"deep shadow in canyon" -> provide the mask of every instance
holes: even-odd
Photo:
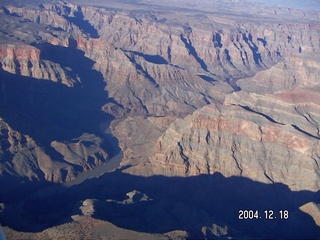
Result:
[[[179,229],[188,231],[193,239],[203,237],[200,229],[204,226],[210,227],[214,224],[228,227],[229,236],[241,238],[245,237],[256,238],[315,238],[320,235],[320,230],[310,216],[297,209],[302,205],[309,202],[320,202],[320,194],[307,191],[292,192],[285,184],[266,184],[239,177],[226,178],[218,173],[187,178],[158,176],[148,177],[134,176],[117,171],[68,188],[53,183],[24,180],[20,178],[4,176],[1,181],[1,186],[7,186],[0,191],[0,202],[4,202],[6,207],[0,218],[2,224],[20,231],[37,232],[70,221],[71,215],[80,213],[81,200],[96,199],[94,217],[108,221],[122,228],[151,233],[162,233]],[[107,94],[104,90],[105,85],[101,74],[92,69],[93,61],[85,57],[83,52],[72,47],[67,48],[44,44],[36,46],[42,50],[41,58],[56,62],[62,66],[71,68],[73,73],[79,75],[82,82],[71,87],[49,81],[19,76],[0,70],[1,93],[0,98],[0,115],[14,129],[35,139],[50,155],[57,154],[50,146],[52,140],[69,140],[86,132],[105,138],[98,127],[101,122],[110,122],[113,118],[101,111],[101,106],[108,101]],[[122,204],[114,202],[106,202],[107,199],[124,200],[127,193],[136,189],[150,197],[153,201],[141,201],[131,204]],[[262,219],[238,220],[239,210],[258,210]],[[110,155],[116,155],[120,150],[114,140],[107,139],[105,147]],[[264,210],[273,210],[277,219],[265,220]],[[289,219],[279,220],[279,210],[289,210]]]
[[[80,214],[79,208],[85,199],[96,199],[95,210],[93,217],[111,222],[119,227],[142,232],[157,233],[163,233],[178,229],[189,231],[191,239],[204,237],[200,230],[204,226],[212,227],[214,223],[222,227],[228,226],[228,236],[239,238],[315,238],[320,235],[320,230],[311,217],[297,209],[308,202],[320,202],[320,192],[300,191],[296,192],[292,191],[285,185],[280,183],[268,184],[257,182],[241,177],[233,177],[227,178],[219,173],[185,178],[160,176],[144,177],[129,175],[118,170],[112,173],[108,173],[98,178],[94,178],[69,188],[65,188],[60,185],[48,187],[46,191],[51,194],[44,195],[36,192],[27,199],[19,210],[19,214],[7,211],[2,218],[2,223],[20,231],[40,231],[50,227],[71,221],[70,215]],[[138,190],[153,200],[147,201],[137,201],[131,204],[123,204],[115,202],[107,202],[106,199],[121,201],[127,198],[125,194],[134,190]],[[248,220],[239,220],[239,210],[258,210],[261,218]],[[273,210],[275,219],[271,220],[265,220],[265,210]],[[23,216],[27,218],[23,225],[12,220],[15,215]],[[280,210],[287,210],[289,214],[288,219],[280,219]]]
[[[95,39],[99,38],[99,34],[97,30],[91,25],[89,21],[84,19],[84,16],[81,10],[82,9],[77,9],[80,11],[74,12],[74,17],[69,17],[61,15],[64,17],[64,18],[78,27],[85,33],[89,35],[91,38],[95,38]],[[71,12],[71,9],[70,10]]]
[[[106,84],[103,80],[102,74],[92,69],[94,62],[85,56],[83,52],[73,47],[62,47],[44,43],[45,44],[34,45],[41,50],[41,59],[59,63],[62,67],[71,69],[70,74],[74,78],[79,75],[81,83],[75,83],[74,87],[68,87],[60,83],[55,83],[49,80],[44,80],[21,76],[9,73],[1,69],[0,72],[0,83],[1,87],[0,102],[0,116],[15,130],[21,133],[31,136],[40,146],[44,148],[49,155],[59,158],[59,154],[55,150],[50,147],[50,143],[55,140],[62,141],[78,137],[85,133],[92,133],[107,140],[104,147],[111,157],[119,153],[120,149],[117,140],[111,137],[107,139],[99,127],[103,123],[107,127],[113,119],[111,115],[104,113],[100,108],[109,101],[107,92],[104,89]]]

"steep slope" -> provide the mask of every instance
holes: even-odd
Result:
[[[159,10],[153,13],[128,12],[117,9],[109,10],[85,6],[79,6],[68,3],[63,5],[57,4],[42,4],[39,9],[30,9],[11,7],[5,8],[4,13],[13,16],[17,16],[42,25],[46,25],[50,28],[72,33],[73,43],[66,35],[64,40],[42,39],[52,43],[66,46],[74,44],[85,52],[87,56],[96,61],[95,68],[100,71],[108,82],[107,89],[110,97],[129,110],[160,115],[180,109],[185,113],[189,112],[215,99],[221,100],[222,96],[217,96],[216,92],[222,92],[226,93],[229,89],[224,85],[219,84],[227,79],[254,75],[258,71],[269,68],[280,61],[286,56],[295,55],[304,52],[313,52],[320,48],[316,41],[320,38],[316,32],[316,25],[305,22],[298,23],[294,18],[288,23],[274,21],[268,22],[262,20],[257,24],[249,24],[244,16],[242,22],[211,14],[201,19],[201,25],[197,23],[198,15],[189,15],[187,25],[182,10],[175,12],[166,12]],[[167,109],[166,105],[170,106],[170,102],[176,102],[180,104]],[[28,73],[28,67],[23,63],[23,69]],[[181,15],[181,19],[176,20],[176,14]],[[85,37],[93,34],[94,38],[89,39]],[[215,80],[220,83],[212,87]],[[156,98],[157,103],[151,101]],[[298,31],[303,31],[302,36]]]
[[[53,98],[48,98],[41,104],[36,101],[42,98],[36,97],[26,98],[24,103],[21,102],[23,92],[19,91],[15,88],[20,97],[14,101],[6,94],[2,99],[2,103],[6,103],[5,107],[1,106],[1,115],[5,117],[1,138],[2,142],[1,146],[2,150],[1,157],[1,175],[8,176],[6,175],[18,176],[22,178],[45,180],[56,182],[63,182],[73,179],[80,173],[108,161],[110,155],[106,152],[113,154],[115,150],[110,151],[110,143],[108,139],[97,130],[89,126],[84,129],[84,116],[78,115],[74,115],[64,101],[64,99],[60,102]],[[52,115],[43,115],[42,113],[48,109],[52,102],[56,103],[56,108],[51,108]],[[7,108],[8,104],[18,111],[12,114]],[[5,122],[7,120],[13,123],[12,127]],[[66,106],[66,109],[61,108],[62,104]],[[35,88],[34,91],[36,94],[39,89]],[[30,105],[24,110],[25,104]],[[79,129],[83,129],[83,133],[79,132]],[[98,116],[94,113],[93,118]],[[70,106],[74,107],[72,101]],[[6,86],[6,90],[11,89]],[[91,120],[86,116],[86,120]],[[48,90],[46,87],[41,89]],[[92,111],[87,111],[92,114]]]
[[[55,141],[51,144],[54,149],[62,155],[58,156],[47,151],[37,143],[30,136],[21,134],[13,129],[4,121],[0,118],[1,142],[0,154],[1,153],[0,173],[3,178],[10,176],[25,178],[32,180],[45,180],[55,182],[64,182],[73,179],[81,172],[92,168],[97,165],[101,164],[108,160],[108,155],[101,147],[102,142],[103,140],[93,135],[84,135],[69,142],[62,143]]]
[[[250,78],[246,78],[242,79],[237,82],[240,87],[244,90],[253,92],[266,93],[278,92],[282,90],[290,89],[299,87],[306,88],[310,88],[319,89],[319,84],[318,77],[320,73],[319,58],[317,52],[317,50],[314,54],[313,52],[306,54],[302,54],[295,56],[287,57],[281,62],[266,70],[258,72],[256,75]]]
[[[16,237],[20,230],[27,237],[49,238],[66,228],[68,237],[89,238],[97,230],[95,237],[114,237],[100,229],[105,227],[117,233],[116,237],[132,236],[154,238],[261,238],[261,233],[270,238],[317,237],[319,230],[316,224],[320,182],[319,111],[320,36],[319,31],[320,12],[316,9],[301,9],[244,1],[207,1],[195,2],[190,0],[158,1],[151,0],[131,1],[94,0],[89,3],[81,0],[57,1],[23,1],[2,1],[0,11],[0,166],[1,183],[0,190],[1,221],[7,225],[6,231]],[[238,211],[245,208],[263,210],[289,210],[289,221],[238,221]],[[113,172],[89,171],[100,165],[108,166],[110,158],[117,159],[117,164],[107,169],[115,170],[121,159],[120,168]],[[142,192],[151,197],[136,201],[134,194]],[[129,199],[121,200],[126,193]]]
[[[173,176],[186,176],[204,174],[211,174],[217,171],[222,173],[226,176],[241,176],[267,183],[284,182],[293,190],[306,189],[317,191],[319,187],[319,144],[318,113],[319,107],[317,99],[320,97],[317,91],[297,90],[296,91],[275,95],[265,96],[240,92],[229,95],[223,105],[210,105],[196,111],[190,116],[174,121],[164,132],[153,145],[153,151],[146,157],[144,162],[128,171],[133,173],[145,175],[162,174]]]
[[[226,140],[221,147],[218,142],[210,145],[210,134],[194,131],[199,127],[190,119],[202,119],[201,111],[213,112],[213,119],[200,124],[209,129],[210,121],[217,122],[223,116],[238,119],[234,121],[228,120],[225,125],[249,124],[253,129],[266,127],[265,134],[271,131],[268,126],[273,124],[276,131],[283,132],[282,149],[279,153],[294,150],[297,159],[312,158],[317,154],[302,149],[313,146],[317,137],[312,128],[317,125],[317,120],[297,117],[297,122],[284,123],[279,120],[288,118],[271,108],[267,101],[275,101],[272,96],[263,102],[263,95],[258,95],[259,100],[254,108],[246,101],[252,97],[243,93],[229,95],[234,89],[260,93],[280,92],[295,87],[317,87],[317,77],[319,70],[317,55],[319,51],[318,13],[313,10],[309,21],[306,16],[307,10],[288,12],[281,7],[272,13],[271,6],[266,7],[275,18],[271,20],[263,13],[259,18],[256,14],[262,12],[262,7],[254,4],[250,5],[256,9],[255,22],[250,22],[244,13],[244,5],[240,2],[232,16],[225,17],[226,5],[220,5],[221,13],[207,12],[199,19],[203,6],[185,16],[185,9],[178,8],[173,11],[159,5],[143,5],[144,11],[101,8],[61,2],[57,4],[45,3],[35,6],[19,7],[7,5],[1,9],[1,17],[6,20],[3,28],[0,52],[0,58],[3,70],[18,75],[57,82],[75,88],[74,93],[84,86],[87,90],[76,93],[91,98],[96,87],[100,86],[100,92],[94,104],[95,113],[102,117],[94,121],[91,130],[82,122],[70,132],[68,137],[54,133],[63,129],[56,124],[50,140],[44,143],[47,152],[66,155],[69,162],[86,159],[81,149],[69,144],[65,145],[63,141],[72,142],[85,132],[97,135],[102,129],[97,130],[104,120],[98,108],[117,117],[123,117],[114,130],[125,153],[123,165],[143,162],[149,157],[143,156],[141,149],[146,149],[154,154],[152,164],[156,165],[168,161],[177,161],[176,166],[167,173],[163,170],[158,170],[165,174],[190,175],[220,171],[228,175],[242,175],[263,181],[276,181],[290,183],[278,172],[279,180],[274,179],[262,162],[274,156],[266,154],[278,140],[266,146],[255,139],[263,139],[263,132],[253,132],[255,141],[252,146],[234,138],[235,132],[224,131]],[[249,158],[246,154],[253,154],[252,158],[256,159],[256,172],[246,173],[240,163],[242,158]],[[7,121],[18,121],[9,110],[13,105],[8,99],[8,94],[3,94],[3,115]],[[32,137],[39,143],[45,139],[36,132],[32,133],[30,125],[21,129],[20,121],[11,123]],[[75,120],[70,114],[87,107],[83,101],[76,111],[71,105],[64,107],[63,119]],[[297,150],[283,139],[298,137],[304,145]],[[242,144],[252,149],[251,153],[237,153],[236,149],[243,151]],[[209,147],[203,147],[199,141],[204,133]],[[287,114],[311,115],[304,109]],[[174,129],[179,124],[188,126],[188,135],[183,129]],[[221,161],[221,167],[210,166],[209,161]],[[104,79],[105,84],[92,83],[94,78]],[[212,150],[225,148],[226,152],[211,154]],[[313,164],[304,166],[317,175]],[[171,142],[174,147],[174,155],[168,156]],[[290,156],[278,155],[279,163]],[[96,164],[105,161],[106,157],[93,160]],[[302,103],[295,99],[293,107],[298,108]],[[171,127],[176,133],[174,139],[171,135]],[[188,147],[198,141],[200,146]],[[318,183],[314,184],[307,189],[315,189]],[[81,101],[79,97],[73,97],[74,102]],[[30,97],[31,103],[40,98]],[[154,11],[150,11],[150,6],[156,6]],[[44,106],[50,108],[52,101]],[[3,82],[3,93],[7,87]],[[254,103],[256,96],[248,102]],[[314,124],[304,124],[305,120]],[[233,161],[216,160],[221,158]],[[130,135],[136,136],[130,141]],[[317,179],[315,174],[311,182]],[[282,108],[282,101],[277,108]],[[192,168],[193,158],[196,163]],[[248,170],[253,167],[248,163]],[[26,107],[20,104],[19,109]],[[126,117],[129,112],[132,117]]]
[[[70,44],[70,34],[48,26],[19,17],[19,13],[11,14],[8,9],[3,8],[0,15],[3,20],[0,45],[1,84],[0,109],[2,127],[1,142],[2,140],[1,169],[0,174],[6,176],[21,177],[21,179],[62,182],[75,178],[79,173],[92,168],[107,161],[110,155],[106,153],[106,141],[94,134],[101,135],[101,131],[86,127],[81,119],[88,118],[85,113],[74,114],[79,108],[87,112],[95,112],[91,117],[97,117],[98,112],[94,106],[100,103],[99,95],[95,92],[95,97],[91,97],[87,90],[80,90],[80,88],[87,87],[86,80],[89,75],[98,79],[96,72],[91,70],[92,62],[88,61],[82,52],[64,48]],[[59,61],[62,52],[67,54],[63,61]],[[23,14],[33,14],[31,8],[30,12],[23,10]],[[52,52],[56,52],[60,57],[55,59]],[[80,70],[81,59],[85,67]],[[54,44],[62,45],[55,48]],[[43,42],[48,42],[46,46]]]
[[[0,34],[1,38],[0,43],[0,62],[3,70],[19,75],[41,79],[50,80],[56,82],[60,82],[68,86],[72,86],[79,81],[78,77],[73,75],[71,69],[62,67],[59,63],[46,60],[41,58],[41,51],[30,44],[33,42],[42,41],[47,41],[51,43],[59,44],[64,46],[68,44],[68,38],[69,34],[56,30],[50,26],[46,27],[32,21],[18,17],[18,13],[11,14],[8,9],[4,8],[0,12],[0,16],[2,23],[2,30]]]
[[[264,19],[257,24],[250,24],[245,17],[239,17],[244,21],[239,23],[236,20],[210,14],[200,20],[202,24],[198,24],[198,14],[188,15],[188,20],[183,17],[183,11],[169,12],[160,9],[152,13],[144,12],[129,12],[118,9],[110,10],[70,4],[60,5],[43,4],[41,9],[27,11],[22,8],[8,7],[7,11],[11,14],[33,21],[72,33],[76,46],[84,51],[86,55],[96,62],[95,68],[101,72],[108,83],[107,88],[110,97],[114,98],[119,104],[130,111],[160,115],[181,109],[184,114],[204,105],[214,99],[223,100],[216,92],[225,93],[230,90],[222,83],[227,79],[254,75],[258,71],[269,68],[279,62],[286,56],[296,55],[300,52],[315,52],[319,47],[316,26],[305,22],[298,23],[294,18],[288,23],[266,20]],[[171,102],[180,103],[168,109],[166,105],[170,106]],[[82,36],[90,36],[94,34],[94,38],[89,39]],[[110,104],[105,109],[117,106]],[[182,19],[176,19],[177,13]]]

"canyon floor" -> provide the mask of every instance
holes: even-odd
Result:
[[[0,222],[7,239],[286,239],[317,239],[320,235],[320,9],[318,1],[284,1],[280,4],[275,1],[243,0],[192,1],[188,0],[138,0],[102,1],[65,0],[8,1],[2,0],[0,7]]]

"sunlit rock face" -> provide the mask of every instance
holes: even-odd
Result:
[[[257,227],[257,231],[268,233],[270,229],[278,229],[280,238],[302,237],[305,232],[317,233],[311,221],[318,223],[318,199],[311,194],[319,190],[320,162],[319,127],[320,91],[320,18],[319,3],[309,0],[301,7],[302,1],[285,2],[240,0],[194,1],[190,0],[92,1],[77,0],[61,1],[4,1],[0,3],[0,144],[0,207],[3,202],[13,213],[4,212],[8,227],[4,229],[15,239],[18,233],[10,229],[16,227],[18,222],[26,222],[26,227],[22,230],[25,238],[54,238],[56,233],[65,230],[74,238],[127,237],[158,239],[212,238],[221,237],[231,238],[262,237],[257,234],[246,235],[245,226],[224,218],[218,209],[210,209],[211,201],[218,205],[224,202],[200,191],[205,184],[208,191],[215,186],[229,202],[234,202],[234,195],[223,193],[224,185],[236,190],[233,184],[239,182],[254,191],[260,188],[272,193],[269,187],[282,190],[277,201],[293,199],[290,211],[298,218],[283,224],[291,229],[298,229],[301,218],[306,221],[297,236],[278,227]],[[110,164],[117,156],[119,161],[112,168],[112,173],[90,171]],[[124,221],[122,217],[144,210],[141,218],[135,216]],[[253,193],[244,191],[239,201],[248,204],[248,195]],[[38,234],[28,233],[34,224]],[[87,173],[89,177],[80,181],[76,180]],[[42,210],[34,211],[33,207],[40,205]],[[113,237],[104,228],[117,233]],[[69,205],[61,204],[62,200],[70,201]],[[149,218],[154,220],[155,224],[149,224]],[[197,204],[197,198],[204,202]],[[193,196],[194,185],[197,190]]]
[[[155,142],[153,151],[145,162],[133,168],[133,172],[141,174],[158,174],[186,176],[204,174],[211,174],[217,171],[229,176],[239,175],[263,182],[284,182],[294,189],[308,189],[316,191],[319,187],[319,159],[318,155],[319,147],[319,139],[318,128],[314,123],[319,117],[318,113],[319,106],[314,97],[310,102],[302,95],[312,95],[319,98],[317,91],[300,92],[290,93],[299,102],[294,102],[284,98],[284,94],[263,96],[258,94],[239,92],[229,95],[222,106],[214,106],[210,105],[196,111],[190,116],[174,121]],[[145,167],[148,171],[144,171]]]
[[[1,146],[0,151],[4,161],[1,162],[0,169],[2,175],[11,175],[19,177],[25,177],[30,180],[45,180],[53,182],[64,182],[74,178],[81,172],[92,168],[104,162],[108,159],[107,153],[103,150],[101,148],[102,139],[92,135],[85,134],[78,138],[73,139],[69,142],[63,142],[53,141],[51,144],[56,151],[61,154],[61,158],[57,158],[57,155],[50,155],[42,146],[29,136],[21,134],[13,129],[4,121],[0,119]]]
[[[150,12],[146,4],[145,11],[123,10],[100,3],[93,7],[72,2],[68,3],[60,2],[21,6],[5,5],[1,11],[1,17],[4,21],[3,27],[8,33],[2,32],[0,51],[1,68],[6,72],[39,80],[46,80],[76,88],[90,85],[95,77],[80,71],[76,62],[82,58],[83,65],[89,63],[95,72],[99,73],[102,81],[100,87],[105,93],[97,106],[105,112],[123,118],[114,131],[125,154],[122,164],[141,164],[129,171],[141,174],[158,173],[169,175],[194,175],[219,171],[227,176],[240,175],[265,182],[285,182],[297,189],[306,187],[315,190],[317,186],[317,132],[315,111],[317,103],[306,103],[301,96],[310,94],[309,88],[318,88],[319,62],[319,35],[317,31],[319,12],[308,9],[297,9],[289,10],[282,7],[262,6],[251,3],[246,5],[253,9],[251,16],[257,21],[251,21],[243,14],[247,7],[242,2],[218,5],[207,3],[219,8],[220,13],[208,12],[201,18],[196,12],[204,10],[204,5],[200,5],[185,18],[182,10],[164,12],[165,7],[159,5],[154,12]],[[309,184],[297,179],[296,171],[304,177],[305,172],[299,170],[301,165],[313,174]],[[48,148],[61,154],[59,139],[53,139]],[[66,162],[78,161],[79,148],[71,147],[76,152],[73,159]],[[106,160],[94,158],[93,163],[98,164]],[[235,13],[229,15],[224,14],[228,7]],[[285,119],[299,119],[291,122],[281,121]],[[291,102],[285,100],[288,94],[292,97]],[[267,15],[273,15],[272,21]]]

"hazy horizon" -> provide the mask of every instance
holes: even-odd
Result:
[[[282,1],[274,0],[268,0],[270,1],[262,0],[247,0],[249,1],[261,3],[274,4],[281,6],[294,7],[313,8],[315,8],[315,10],[319,10],[320,8],[320,1],[316,0],[280,0]],[[240,1],[242,0],[238,0]]]

